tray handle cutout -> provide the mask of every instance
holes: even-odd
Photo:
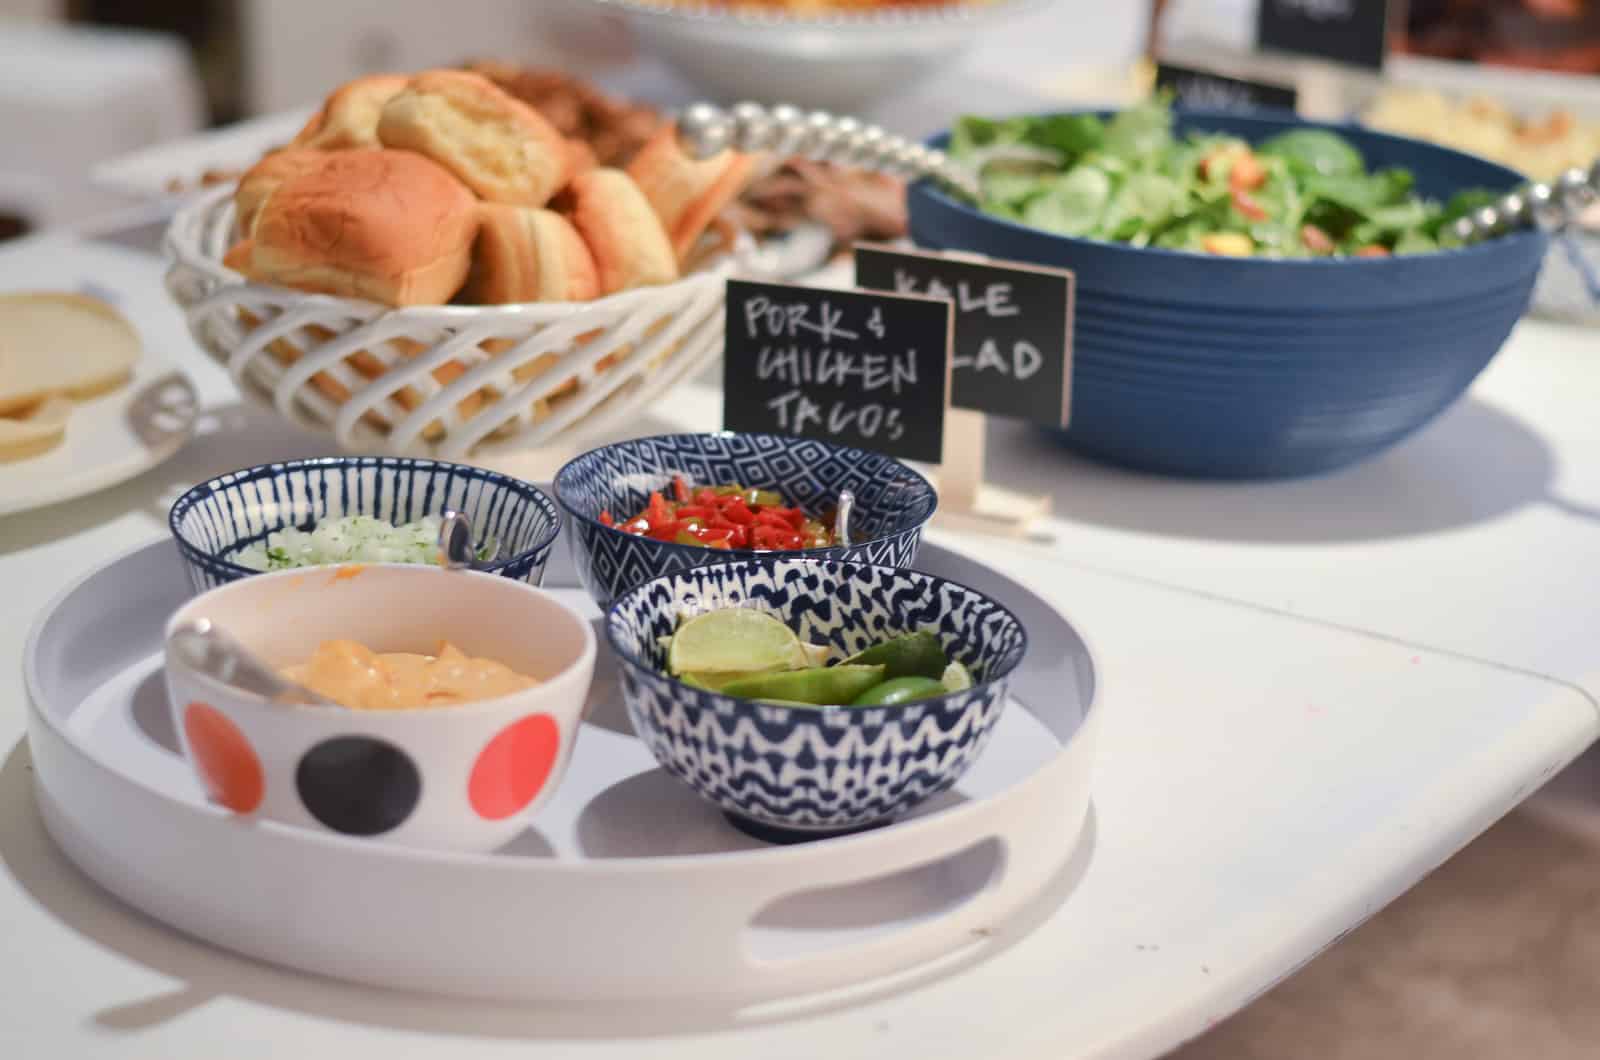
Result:
[[[749,973],[785,993],[804,991],[816,985],[872,977],[879,967],[887,970],[946,953],[966,938],[976,942],[984,938],[985,896],[998,890],[1005,879],[1008,861],[1006,839],[992,834],[952,851],[931,851],[888,870],[880,859],[848,877],[783,894],[760,907],[744,930],[742,951]]]

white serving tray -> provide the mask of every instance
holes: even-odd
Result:
[[[491,999],[564,1000],[757,999],[797,995],[877,978],[977,945],[1013,916],[1068,889],[1089,797],[1099,678],[1084,639],[1054,609],[1024,588],[972,560],[926,544],[918,566],[993,594],[1019,615],[1029,630],[1031,650],[1012,682],[1014,697],[984,755],[957,787],[898,824],[866,833],[789,847],[769,847],[734,830],[717,812],[658,768],[625,719],[613,662],[603,647],[583,732],[563,787],[526,832],[496,854],[476,856],[430,853],[236,818],[208,804],[177,751],[160,666],[160,631],[167,616],[191,594],[174,547],[165,540],[124,555],[66,589],[35,623],[24,656],[38,804],[48,830],[69,857],[111,893],[183,932],[273,963],[381,986]],[[553,554],[544,584],[599,617],[577,583],[565,546]]]

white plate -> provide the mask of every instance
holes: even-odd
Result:
[[[200,404],[193,383],[168,356],[147,347],[142,353],[131,381],[113,392],[75,405],[62,443],[44,454],[20,461],[0,463],[0,516],[78,497],[118,484],[154,467],[175,454],[192,435]]]
[[[1058,904],[1087,866],[1088,846],[1082,843],[1097,723],[1098,673],[1082,637],[1055,609],[1018,584],[968,558],[925,544],[917,566],[993,594],[1013,610],[1029,629],[1030,645],[989,745],[958,785],[891,827],[793,846],[768,847],[732,828],[717,810],[659,768],[626,719],[614,660],[603,646],[581,736],[560,788],[525,832],[492,855],[447,855],[237,818],[208,803],[177,748],[161,670],[161,625],[191,593],[174,545],[163,540],[113,561],[66,590],[40,617],[25,649],[30,736],[41,815],[65,853],[113,894],[184,932],[271,962],[374,985],[485,998],[595,1001],[785,997],[877,978],[983,945],[1003,927]],[[596,617],[564,548],[555,549],[544,585]]]
[[[91,171],[91,181],[100,188],[142,198],[174,196],[168,185],[175,180],[184,183],[185,190],[176,194],[179,198],[200,190],[199,179],[210,169],[245,169],[255,164],[267,151],[289,142],[315,110],[309,107],[243,121],[189,137],[163,143],[101,163]]]

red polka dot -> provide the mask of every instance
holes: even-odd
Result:
[[[474,764],[469,781],[469,799],[474,810],[480,816],[489,820],[503,819],[525,808],[541,790],[555,761],[560,744],[559,728],[551,717],[541,714],[524,718],[506,727],[489,742]]]
[[[238,813],[252,813],[260,804],[264,796],[264,776],[261,763],[242,731],[223,713],[207,704],[195,702],[189,705],[184,716],[185,733],[191,753],[210,796],[213,800]]]

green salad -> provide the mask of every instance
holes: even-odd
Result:
[[[1343,137],[1323,129],[1295,128],[1255,145],[1230,135],[1198,133],[1176,136],[1168,98],[1158,97],[1104,120],[1090,113],[998,119],[964,116],[953,129],[948,153],[980,172],[981,208],[991,214],[1064,235],[1239,257],[1301,258],[1425,253],[1455,244],[1448,222],[1495,200],[1495,193],[1478,189],[1462,191],[1443,204],[1416,196],[1410,171],[1395,167],[1369,171],[1359,151]]]

